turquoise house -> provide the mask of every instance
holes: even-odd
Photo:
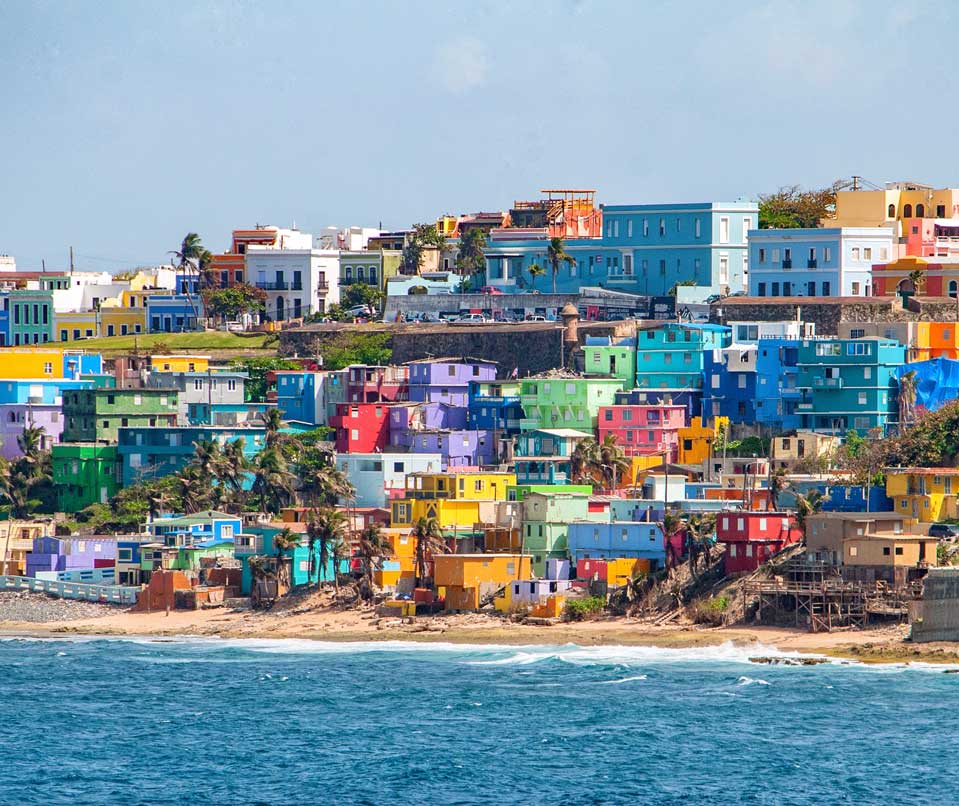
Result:
[[[798,351],[798,387],[802,396],[796,408],[801,420],[800,428],[841,435],[852,429],[864,436],[873,429],[880,429],[885,433],[898,422],[898,391],[897,370],[905,362],[906,348],[895,340],[881,338],[803,340]]]
[[[571,458],[576,447],[582,440],[592,438],[592,434],[568,428],[540,429],[523,433],[517,438],[516,454],[514,458],[515,470],[518,484],[523,485],[529,484],[566,485],[571,481]]]
[[[249,559],[254,556],[275,556],[277,552],[272,539],[285,528],[293,528],[296,524],[282,524],[284,525],[250,527],[246,532],[237,536],[235,540],[234,556],[242,563],[241,590],[244,595],[249,595],[252,588],[252,575]],[[302,585],[315,584],[321,581],[332,581],[334,564],[331,557],[322,570],[320,564],[320,543],[313,544],[311,564],[311,552],[306,534],[301,534],[301,544],[283,551],[283,556],[290,559],[291,586],[295,588]],[[342,560],[339,569],[340,574],[349,574],[349,558]]]

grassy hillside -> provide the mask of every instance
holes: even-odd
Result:
[[[267,349],[267,334],[241,334],[217,331],[213,332],[181,333],[167,333],[132,335],[88,339],[72,343],[68,346],[94,351],[107,352],[129,352],[136,349],[142,352],[165,352],[169,353],[225,350],[232,351],[262,350]]]

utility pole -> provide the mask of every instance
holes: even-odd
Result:
[[[70,263],[70,275],[72,276],[74,272],[74,251],[72,246],[69,247]]]
[[[859,191],[859,183],[862,178],[863,177],[856,175],[851,176],[852,182],[852,191]]]

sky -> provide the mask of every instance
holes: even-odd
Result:
[[[634,0],[473,0],[467,3],[308,0],[186,2],[0,0],[0,254],[12,254],[21,269],[65,268],[72,244],[78,269],[115,271],[163,262],[187,232],[196,231],[214,253],[229,248],[231,229],[269,223],[314,232],[327,225],[401,228],[442,215],[507,208],[515,199],[536,199],[543,188],[596,188],[598,201],[611,204],[735,200],[794,184],[813,188],[856,173],[872,183],[909,179],[948,188],[959,185],[951,141],[959,119],[948,71],[959,9],[943,3],[822,0],[723,3]]]

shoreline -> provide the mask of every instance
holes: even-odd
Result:
[[[959,664],[959,644],[912,644],[903,640],[908,629],[900,627],[813,634],[796,628],[760,626],[706,627],[689,624],[657,626],[645,621],[614,618],[546,625],[528,625],[479,614],[438,616],[408,624],[389,619],[376,619],[370,611],[297,608],[288,612],[225,611],[218,609],[164,613],[136,613],[120,611],[93,618],[48,622],[0,621],[0,637],[41,638],[155,638],[196,637],[231,639],[296,639],[332,642],[370,642],[402,641],[420,643],[473,644],[509,646],[612,646],[690,649],[728,644],[744,647],[756,646],[758,656],[766,650],[871,663],[924,663]]]

